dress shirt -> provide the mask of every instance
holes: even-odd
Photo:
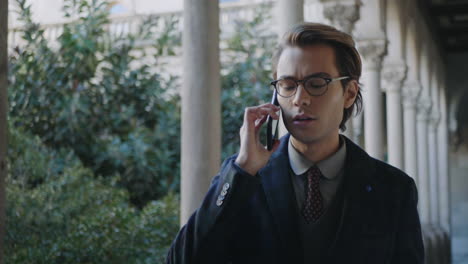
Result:
[[[323,198],[325,210],[329,206],[334,197],[343,177],[346,154],[346,145],[340,135],[339,149],[330,156],[316,164],[320,170],[323,176],[321,177],[319,187]],[[313,161],[308,160],[304,155],[294,148],[290,138],[288,146],[288,153],[291,170],[291,174],[294,191],[295,191],[298,208],[302,208],[302,205],[305,199],[305,190],[306,176],[305,174],[310,167],[314,165]]]

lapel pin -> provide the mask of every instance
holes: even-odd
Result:
[[[367,192],[371,192],[372,191],[372,187],[370,185],[366,185],[365,189],[366,189]]]

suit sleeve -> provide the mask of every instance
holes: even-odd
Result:
[[[189,219],[185,226],[180,230],[172,244],[167,257],[166,264],[172,264],[215,263],[220,264],[229,262],[231,255],[229,246],[235,232],[236,224],[236,219],[240,214],[241,209],[246,206],[248,200],[257,189],[260,184],[260,179],[256,176],[250,175],[234,164],[235,157],[231,157],[224,162],[218,175],[214,177],[211,185],[201,205]]]
[[[417,209],[418,197],[417,189],[413,179],[407,187],[403,197],[401,211],[398,228],[396,236],[395,250],[395,254],[391,262],[397,264],[420,264],[424,263],[424,249],[420,221]]]

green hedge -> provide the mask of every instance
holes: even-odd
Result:
[[[46,147],[32,135],[14,129],[10,131],[11,142],[9,155],[10,173],[7,179],[7,222],[5,248],[6,263],[162,263],[170,244],[178,230],[178,222],[179,200],[177,195],[169,194],[160,200],[148,203],[141,211],[129,203],[128,191],[115,186],[115,180],[94,178],[91,170],[84,167],[72,153],[57,153]],[[73,161],[66,167],[62,166],[64,160]],[[32,178],[25,178],[25,175],[36,175]],[[37,178],[44,182],[37,185]],[[23,169],[23,174],[16,173]],[[48,175],[42,179],[40,175]]]
[[[178,189],[180,181],[180,98],[176,92],[178,78],[165,73],[165,66],[159,63],[159,57],[176,55],[180,42],[177,19],[168,17],[160,28],[157,18],[150,17],[141,24],[138,32],[112,38],[106,29],[110,4],[104,0],[64,0],[64,15],[77,18],[77,22],[67,25],[54,48],[45,38],[40,26],[32,20],[31,8],[25,0],[16,0],[19,14],[25,26],[22,36],[26,46],[16,48],[9,61],[10,142],[8,151],[9,173],[7,180],[7,230],[4,249],[7,263],[162,263],[167,251],[179,228],[178,211],[179,206]],[[237,21],[235,33],[223,46],[222,53],[228,58],[222,65],[222,153],[224,158],[238,151],[239,143],[238,133],[245,107],[269,101],[271,90],[268,86],[270,79],[270,57],[277,38],[268,32],[268,25],[264,24],[269,8],[262,8],[253,21]],[[155,43],[151,48],[144,48],[139,45],[143,41]],[[140,63],[151,59],[149,64]]]
[[[173,18],[165,19],[161,29],[157,18],[151,17],[144,20],[136,33],[113,36],[105,29],[108,23],[108,11],[110,4],[102,0],[64,0],[65,17],[77,17],[77,22],[64,25],[64,31],[57,40],[55,48],[46,38],[40,26],[32,20],[31,6],[24,0],[16,0],[20,19],[24,24],[22,35],[25,45],[16,48],[10,59],[9,88],[10,116],[15,119],[14,126],[21,127],[37,136],[50,148],[72,150],[86,167],[90,168],[95,175],[106,177],[119,177],[119,183],[130,191],[130,198],[135,205],[142,207],[148,202],[162,197],[168,192],[176,192],[179,186],[180,112],[180,98],[175,92],[176,77],[164,73],[164,66],[158,64],[157,57],[174,55],[174,49],[180,41],[180,32],[176,30],[178,21]],[[149,49],[136,44],[147,41],[157,45]],[[140,63],[153,57],[152,64]]]

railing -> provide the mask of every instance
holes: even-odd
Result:
[[[224,3],[220,4],[220,26],[223,30],[222,38],[229,35],[234,31],[234,22],[237,20],[252,20],[259,11],[259,7],[272,8],[274,1],[265,1],[260,3]],[[161,26],[164,19],[171,17],[175,17],[179,19],[179,26],[182,30],[183,20],[183,14],[181,10],[177,12],[170,12],[149,14],[137,15],[111,16],[109,25],[108,26],[111,36],[118,36],[136,30],[141,23],[150,16],[158,18],[161,22]],[[62,34],[64,25],[71,22],[64,22],[66,23],[47,24],[40,26],[44,31],[44,35],[51,45],[54,46],[58,37]],[[23,29],[20,27],[9,28],[8,37],[8,45],[9,49],[22,45],[21,30]]]

